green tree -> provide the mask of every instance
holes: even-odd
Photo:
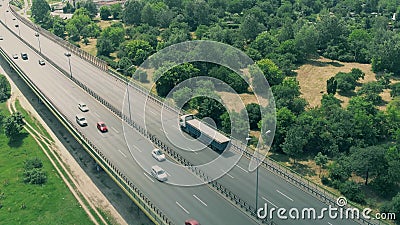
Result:
[[[380,211],[382,212],[395,213],[396,215],[396,223],[399,224],[400,222],[400,217],[398,216],[400,213],[400,192],[398,192],[397,195],[392,198],[391,201],[386,203],[381,207]]]
[[[331,78],[327,80],[327,93],[329,94],[333,94],[333,96],[336,92],[337,88],[337,80],[336,82],[335,77],[331,77]]]
[[[111,15],[111,12],[110,7],[109,7],[105,5],[104,5],[100,7],[100,18],[103,20],[108,20]]]
[[[282,72],[276,65],[272,60],[268,59],[262,59],[262,60],[256,62],[257,65],[263,73],[268,82],[270,86],[276,85],[282,83],[284,76]],[[254,78],[253,82],[253,86],[256,86],[260,84],[258,80]]]
[[[356,147],[351,149],[351,156],[350,156],[352,163],[352,167],[353,171],[365,178],[365,185],[368,185],[369,178],[373,178],[378,177],[384,175],[388,163],[384,160],[386,151],[384,147],[378,146],[370,146],[365,148],[358,148]]]
[[[24,162],[24,169],[26,170],[30,170],[36,168],[42,168],[43,166],[43,164],[40,158],[34,157],[36,158],[33,158],[29,159]]]
[[[354,61],[362,63],[368,63],[370,62],[370,58],[369,47],[372,40],[372,38],[370,34],[366,30],[362,29],[354,29],[350,34],[347,39],[347,40],[349,44],[349,50],[353,53],[354,59]]]
[[[129,0],[125,2],[124,8],[122,12],[122,19],[124,23],[129,24],[139,25],[141,22],[141,12],[143,8],[143,4],[142,1],[136,0]]]
[[[24,182],[27,183],[32,184],[36,184],[40,185],[46,183],[47,179],[47,177],[46,173],[42,170],[38,168],[32,168],[34,169],[24,171]]]
[[[159,96],[166,97],[172,88],[181,82],[192,77],[198,76],[198,75],[200,71],[191,64],[186,63],[188,64],[184,64],[176,66],[165,72],[162,68],[154,72],[154,79],[157,80],[156,83],[156,89]]]
[[[295,46],[300,54],[299,55],[297,60],[301,62],[301,61],[305,60],[309,57],[314,55],[317,53],[317,49],[318,33],[314,25],[304,24],[298,32],[294,35]]]
[[[51,30],[53,34],[54,34],[59,37],[64,38],[66,29],[65,26],[66,25],[63,19],[62,19],[58,16],[54,16],[53,19],[53,26]]]
[[[239,27],[240,32],[241,34],[245,39],[246,40],[254,40],[261,31],[266,28],[262,25],[262,24],[258,22],[258,20],[254,15],[251,14],[245,15],[242,22]]]
[[[111,40],[104,38],[99,38],[96,44],[97,51],[97,55],[99,56],[101,55],[105,56],[109,56],[114,50],[113,43],[112,44]]]
[[[255,130],[253,129],[258,129],[258,123],[260,122],[261,118],[261,114],[260,105],[256,103],[251,103],[246,105],[246,108],[249,120],[250,128],[250,129]]]
[[[283,152],[293,159],[293,160],[296,165],[296,158],[298,158],[302,156],[303,152],[303,147],[306,145],[307,141],[302,134],[303,134],[304,130],[301,126],[294,125],[288,130],[286,135],[285,140],[281,147],[282,147]]]
[[[94,18],[97,15],[98,11],[96,4],[92,1],[94,0],[86,0],[83,2],[79,2],[79,7],[76,8],[78,8],[82,7],[86,9],[89,13],[90,18]]]
[[[139,65],[144,62],[144,61],[153,51],[153,49],[149,42],[142,40],[132,40],[122,44],[120,48],[127,57],[132,60],[132,61],[134,65]]]
[[[114,4],[110,5],[110,11],[114,20],[119,19],[120,19],[120,18],[122,11],[122,5],[119,3]]]
[[[247,122],[240,113],[234,111],[229,113],[228,112],[224,112],[220,117],[222,126],[222,131],[228,134],[231,134],[233,138],[234,137],[239,139],[239,138],[244,136],[244,134],[248,134],[249,130],[249,126]]]
[[[11,90],[10,85],[8,81],[5,76],[0,74],[0,102],[4,102],[8,99],[10,98],[11,94]]]
[[[187,87],[184,87],[179,89],[173,92],[173,98],[176,104],[180,109],[182,107],[190,100],[193,93],[192,94],[192,89],[191,89]]]
[[[295,124],[296,119],[296,115],[286,107],[282,107],[282,108],[277,109],[276,116],[276,129],[274,137],[274,141],[272,146],[272,150],[279,152],[282,152],[281,145],[285,140],[286,135],[288,130]]]
[[[390,87],[391,89],[390,96],[393,98],[399,96],[400,96],[400,83],[396,83],[394,85],[393,83]]]
[[[319,151],[317,155],[316,155],[314,159],[317,166],[318,165],[320,167],[319,176],[320,178],[322,168],[326,165],[328,161],[328,157],[325,155],[324,155],[320,152]]]
[[[20,112],[15,112],[6,118],[6,120],[3,125],[5,134],[10,140],[11,141],[15,140],[18,136],[22,130],[25,123],[23,120],[23,117]]]
[[[49,14],[50,12],[50,7],[46,0],[32,0],[32,4],[31,8],[32,16],[36,22],[40,23],[44,20],[45,16]]]

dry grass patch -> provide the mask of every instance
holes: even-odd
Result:
[[[80,41],[79,43],[80,47],[83,51],[87,52],[92,55],[95,56],[97,55],[97,50],[96,46],[97,42],[97,39],[91,38],[89,38],[89,42],[88,45],[84,44],[83,41]]]

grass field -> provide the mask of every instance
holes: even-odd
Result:
[[[0,224],[92,224],[87,215],[70,192],[66,186],[33,138],[24,130],[20,136],[20,140],[10,143],[1,129],[0,132],[0,202],[1,206],[0,211]],[[46,171],[48,179],[45,185],[39,185],[25,184],[23,181],[23,173],[24,161],[36,157],[42,159],[44,172]],[[4,102],[0,106],[0,113],[4,115],[9,114]]]

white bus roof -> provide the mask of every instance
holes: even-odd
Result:
[[[197,129],[211,137],[216,141],[219,143],[223,143],[228,142],[231,140],[216,130],[210,127],[204,123],[197,119],[187,120],[186,122]]]

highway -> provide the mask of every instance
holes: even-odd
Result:
[[[82,132],[94,142],[111,161],[115,162],[124,173],[170,218],[177,224],[181,224],[186,218],[195,218],[204,224],[257,224],[234,206],[219,195],[206,186],[184,187],[162,184],[152,178],[145,171],[149,172],[149,168],[156,163],[149,154],[154,145],[134,130],[130,129],[109,111],[68,79],[48,63],[44,67],[38,64],[39,57],[5,28],[1,25],[0,32],[4,39],[0,43],[1,47],[11,56],[16,53],[27,52],[30,60],[25,61],[20,58],[15,60],[18,65],[52,101],[72,122],[77,113],[84,114],[89,122],[89,127],[80,128]],[[178,126],[178,116],[175,112],[165,109],[160,111],[160,105],[148,100],[146,107],[143,95],[130,88],[129,90],[132,118],[165,143],[174,148],[185,158],[195,165],[200,165],[211,162],[220,155],[182,133]],[[315,207],[317,211],[326,206],[312,196],[293,186],[264,168],[259,169],[259,207],[266,202],[271,206],[289,209],[294,207],[300,209],[306,207]],[[77,56],[71,55],[72,75],[86,85],[117,108],[123,109],[124,113],[128,112],[125,95],[126,91],[125,85]],[[221,157],[224,163],[216,165],[212,168],[202,167],[202,170],[211,175],[218,171],[230,171],[217,181],[249,203],[255,203],[255,174],[247,171],[249,160],[245,158],[240,159],[237,165],[230,169],[231,162],[239,159],[239,155],[232,151],[230,157]],[[65,70],[69,71],[68,59],[64,54],[66,50],[41,35],[40,40],[42,53],[51,59]],[[38,41],[34,31],[27,27],[23,23],[19,23],[19,31],[15,26],[18,21],[14,21],[10,12],[5,12],[6,8],[4,4],[1,8],[0,18],[4,21],[7,16],[7,25],[34,47],[38,47]],[[169,179],[173,182],[202,183],[199,179],[188,171],[168,161],[159,164],[170,174]],[[281,221],[273,219],[278,224],[357,224],[349,220],[335,220],[326,218],[322,220],[309,221],[303,220],[291,220]],[[98,131],[94,124],[102,119],[109,127],[109,132],[103,134]],[[80,113],[76,105],[81,101],[85,102],[91,110],[86,113]],[[143,169],[138,168],[137,161]],[[127,148],[127,141],[131,151]],[[193,149],[189,151],[184,149]]]

